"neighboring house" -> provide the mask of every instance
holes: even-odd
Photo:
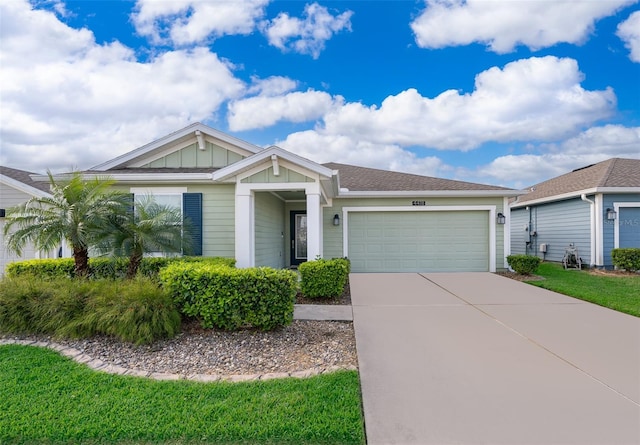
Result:
[[[116,180],[119,189],[135,194],[153,194],[158,200],[181,207],[184,215],[190,218],[195,229],[195,253],[200,255],[236,257],[238,267],[267,266],[278,268],[292,267],[308,259],[340,257],[350,257],[353,272],[452,271],[495,271],[506,267],[505,258],[509,253],[509,220],[501,215],[508,213],[508,201],[522,192],[505,188],[331,163],[321,165],[277,147],[264,149],[218,131],[202,124],[197,123],[87,170],[85,175],[108,176]]]
[[[46,182],[36,182],[30,177],[33,173],[21,170],[0,166],[0,234],[2,234],[4,229],[5,217],[7,209],[23,203],[34,197],[42,197],[49,196],[49,184]],[[58,252],[42,252],[38,251],[31,245],[26,246],[20,257],[11,252],[7,251],[4,241],[0,250],[0,276],[4,274],[5,266],[9,263],[13,261],[25,259],[42,258],[56,256]]]
[[[551,261],[561,261],[567,247],[571,244],[575,245],[584,264],[599,267],[612,267],[611,250],[620,247],[640,247],[640,160],[615,158],[584,167],[533,186],[527,194],[519,197],[511,206],[511,249],[513,254],[526,254],[537,255]]]

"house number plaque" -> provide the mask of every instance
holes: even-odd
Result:
[[[418,200],[414,200],[413,202],[412,200],[412,205],[415,206],[426,206],[426,201]]]

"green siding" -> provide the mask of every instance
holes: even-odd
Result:
[[[190,145],[147,164],[142,167],[151,168],[207,168],[205,167],[218,168],[225,167],[243,159],[243,156],[231,151],[213,144],[209,142],[205,142],[205,150],[199,150],[196,143]]]
[[[279,167],[279,176],[274,176],[273,167],[271,166],[242,180],[243,183],[291,183],[314,182],[314,179],[283,167]]]
[[[285,241],[284,237],[285,229],[285,207],[284,202],[268,192],[255,193],[255,262],[256,266],[266,266],[276,268],[281,268],[285,266]]]

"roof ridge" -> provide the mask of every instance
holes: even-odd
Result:
[[[609,162],[609,164],[606,170],[604,171],[602,176],[597,184],[598,187],[606,185],[607,182],[611,174],[614,170],[614,168],[619,158],[611,158],[608,160],[602,162]]]

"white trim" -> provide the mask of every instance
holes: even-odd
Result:
[[[333,170],[327,168],[321,165],[284,150],[275,146],[269,148],[228,166],[214,172],[212,178],[215,181],[223,181],[228,180],[239,175],[245,171],[254,168],[256,165],[261,164],[266,160],[271,162],[271,156],[275,154],[283,161],[288,161],[304,169],[324,177],[331,178],[333,174]],[[285,162],[281,164],[285,167]]]
[[[619,248],[619,227],[620,215],[619,208],[640,208],[640,202],[614,202],[613,207],[617,214],[616,220],[614,224],[614,248]]]
[[[29,195],[41,198],[46,197],[51,197],[51,194],[14,179],[5,175],[0,175],[0,183],[4,184],[19,191]]]
[[[462,190],[458,191],[448,190],[428,190],[406,191],[347,191],[343,188],[341,188],[337,197],[342,198],[350,198],[383,197],[387,198],[402,197],[409,197],[413,196],[418,197],[508,197],[519,196],[525,192],[514,190]]]
[[[511,245],[511,227],[511,214],[509,204],[509,198],[504,196],[503,201],[503,208],[502,212],[506,217],[505,224],[501,225],[503,226],[503,267],[507,270],[509,267],[507,258],[511,253],[510,247]]]
[[[109,178],[115,181],[122,182],[165,182],[179,182],[184,183],[186,182],[211,183],[212,173],[131,173],[109,174],[108,171],[103,173],[83,173],[83,178]],[[67,179],[72,177],[66,173],[61,175],[55,175],[55,179]],[[46,176],[34,176],[33,179],[37,181],[43,181]]]
[[[450,211],[488,211],[489,223],[489,272],[496,272],[496,205],[471,205],[469,206],[378,206],[348,207],[342,207],[343,245],[343,256],[348,258],[348,230],[349,212],[427,212]]]
[[[596,259],[595,266],[604,266],[604,254],[603,231],[603,194],[597,194],[594,196],[595,206],[594,212],[595,214],[595,225]]]
[[[129,192],[138,195],[150,194],[155,195],[174,195],[187,193],[188,190],[187,187],[131,187]]]
[[[595,202],[590,200],[586,197],[586,193],[581,195],[581,200],[589,204],[590,208],[590,267],[594,266],[596,263],[596,235],[595,222],[596,218],[595,213]]]
[[[519,208],[531,205],[568,199],[573,198],[580,198],[581,195],[594,195],[600,193],[604,194],[615,193],[621,193],[625,194],[630,193],[640,193],[640,187],[597,187],[555,195],[537,199],[525,201],[516,201],[511,204],[511,208]]]

